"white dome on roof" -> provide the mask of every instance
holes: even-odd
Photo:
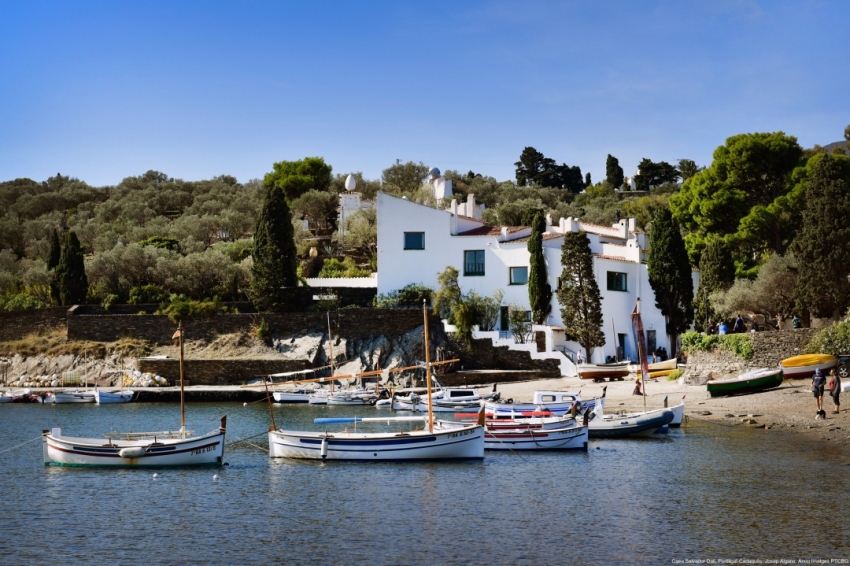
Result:
[[[437,178],[441,176],[441,171],[437,168],[435,167],[430,169],[430,174],[432,178]]]

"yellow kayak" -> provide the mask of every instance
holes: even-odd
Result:
[[[780,362],[785,378],[786,379],[793,379],[809,377],[814,374],[816,369],[827,370],[837,365],[837,357],[825,354],[807,354],[792,357],[785,359]]]

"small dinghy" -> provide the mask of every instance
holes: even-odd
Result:
[[[673,410],[664,408],[640,413],[605,415],[602,403],[589,413],[588,431],[591,438],[616,438],[646,436],[651,435],[672,422],[675,416]]]
[[[837,365],[838,359],[834,356],[826,354],[809,354],[790,357],[781,361],[780,366],[785,379],[798,379],[811,377],[818,368],[822,371],[833,368]]]
[[[581,363],[577,365],[577,370],[581,379],[591,379],[596,382],[600,382],[606,379],[613,381],[622,381],[628,376],[630,362],[620,362],[601,364]]]
[[[781,385],[783,381],[783,368],[774,368],[776,369],[761,368],[749,371],[735,378],[729,379],[708,381],[706,385],[708,393],[713,397],[718,396],[758,392],[777,387]]]

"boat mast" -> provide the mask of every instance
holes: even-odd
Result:
[[[428,407],[428,420],[429,432],[433,434],[433,410],[432,399],[431,376],[431,369],[430,358],[429,341],[428,314],[425,300],[423,299],[424,333],[425,364],[427,389]]]
[[[648,375],[644,370],[648,363],[648,353],[646,350],[645,334],[643,328],[642,319],[640,326],[641,332],[640,338],[642,347],[638,347],[640,369],[642,388],[642,394],[645,414],[647,412],[646,401],[646,384]],[[640,298],[637,298],[636,303],[636,311],[639,318],[640,318]],[[641,352],[643,356],[641,360]]]
[[[328,332],[328,340],[330,349],[330,353],[331,383],[331,392],[334,393],[334,382],[333,377],[335,372],[334,365],[333,342],[331,333],[331,329],[329,317],[329,311],[327,312]]]
[[[180,383],[180,394],[181,416],[181,432],[184,439],[186,434],[185,411],[184,386],[184,343],[183,336],[184,330],[182,325],[182,321],[180,321],[178,330],[179,338],[179,361]]]

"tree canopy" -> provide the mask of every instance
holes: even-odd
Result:
[[[612,188],[618,188],[622,186],[624,182],[624,174],[623,169],[619,164],[618,159],[610,154],[608,154],[606,161],[606,181]]]
[[[566,338],[579,343],[587,352],[587,359],[590,360],[594,348],[604,346],[606,342],[602,327],[601,294],[594,275],[593,262],[589,238],[585,232],[569,232],[564,235],[561,258],[562,270],[559,289],[557,291]]]
[[[251,284],[251,299],[260,311],[276,311],[287,310],[290,306],[291,288],[296,287],[298,283],[296,250],[294,241],[291,214],[282,188],[275,186],[268,186],[258,218],[254,237],[252,274],[254,278]]]
[[[265,185],[278,187],[282,190],[287,200],[291,203],[305,193],[312,190],[327,191],[333,179],[331,166],[325,163],[324,159],[320,157],[307,157],[301,160],[293,161],[281,161],[273,164],[273,171],[266,174],[264,181]]]
[[[531,234],[527,246],[529,253],[530,268],[528,278],[528,292],[533,321],[537,324],[544,324],[551,310],[552,289],[548,281],[546,265],[542,241],[542,235],[546,228],[545,221],[542,213],[537,213],[533,220]]]
[[[59,291],[60,300],[62,305],[85,304],[88,288],[88,281],[85,269],[84,258],[80,243],[74,231],[70,231],[66,236],[59,263],[56,269],[56,279]]]
[[[666,320],[666,331],[670,339],[671,347],[676,344],[678,335],[686,331],[694,320],[693,303],[694,298],[692,272],[679,225],[668,210],[660,210],[653,219],[651,230],[651,243],[647,266],[650,285],[654,291],[656,304]]]
[[[675,183],[680,175],[678,170],[673,166],[668,163],[663,161],[656,163],[647,158],[643,158],[638,166],[639,172],[635,177],[636,190],[645,191],[649,191],[651,187],[662,185],[668,183]]]
[[[728,246],[724,240],[716,236],[711,238],[701,256],[700,263],[700,280],[695,300],[696,320],[699,324],[706,324],[709,319],[715,317],[710,301],[711,294],[728,289],[733,283],[735,279],[735,268],[733,259]]]

